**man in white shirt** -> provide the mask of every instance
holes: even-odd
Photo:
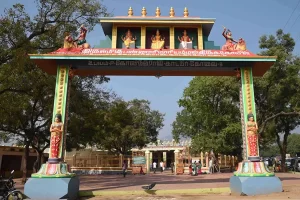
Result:
[[[209,172],[212,173],[213,173],[213,162],[211,158],[210,157],[209,164]]]
[[[153,165],[153,170],[155,174],[156,172],[157,164],[154,160]]]
[[[163,171],[164,164],[163,161],[160,162],[161,174]]]

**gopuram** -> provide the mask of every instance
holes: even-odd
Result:
[[[88,31],[83,24],[80,28],[80,35],[73,39],[71,33],[66,32],[62,39],[63,47],[49,54],[33,54],[29,55],[39,68],[51,75],[56,75],[57,79],[53,113],[53,122],[50,128],[51,134],[50,154],[48,162],[44,164],[38,172],[32,175],[25,185],[25,194],[32,199],[44,199],[45,195],[49,199],[58,199],[63,198],[76,199],[79,188],[79,178],[69,172],[69,168],[64,161],[65,144],[66,138],[68,109],[70,86],[70,80],[75,76],[110,75],[124,76],[128,75],[141,76],[237,76],[240,83],[240,100],[243,147],[243,160],[230,180],[230,185],[232,193],[251,195],[265,194],[282,191],[281,181],[271,172],[265,166],[259,159],[258,130],[254,97],[253,76],[263,76],[268,69],[275,63],[277,57],[265,56],[259,56],[246,50],[246,42],[243,38],[235,39],[231,31],[226,28],[220,33],[220,37],[224,37],[226,42],[221,49],[208,39],[210,33],[216,19],[190,17],[186,7],[178,17],[172,7],[166,16],[162,16],[159,7],[153,12],[156,16],[148,16],[146,8],[142,7],[141,14],[135,15],[133,9],[129,8],[127,16],[113,17],[104,17],[99,20],[107,40],[101,42],[101,48],[91,48],[86,39]]]

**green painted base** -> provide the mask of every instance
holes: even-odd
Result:
[[[268,170],[263,162],[259,162],[243,161],[244,162],[240,162],[238,166],[238,169],[235,173],[234,171],[234,176],[243,177],[271,177],[276,175],[272,172],[271,172]]]
[[[43,164],[38,172],[31,175],[32,178],[68,178],[76,176],[74,173],[70,173],[69,170],[67,163],[58,163],[56,164],[46,163],[44,164]]]

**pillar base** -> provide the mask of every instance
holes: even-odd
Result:
[[[278,193],[283,191],[282,186],[282,184],[279,178],[274,176],[272,177],[242,177],[232,176],[230,179],[230,189],[232,194],[237,195],[249,196],[260,195],[265,195],[273,193]]]
[[[80,182],[78,177],[73,177],[71,178],[29,178],[25,185],[24,189],[24,193],[29,199],[40,200],[56,200],[61,199],[74,200],[78,199],[79,188],[79,184]]]
[[[38,172],[31,175],[32,178],[67,178],[74,177],[75,175],[75,173],[70,173],[69,166],[68,167],[67,163],[59,163],[55,164],[47,162],[48,163],[43,164]]]
[[[269,169],[265,166],[264,162],[256,162],[244,161],[239,163],[238,168],[236,172],[234,172],[234,176],[243,177],[271,177],[276,175],[274,173],[269,171]]]

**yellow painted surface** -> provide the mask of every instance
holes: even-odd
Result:
[[[172,25],[170,28],[170,49],[175,49],[175,43],[174,40],[175,42],[174,37],[175,37],[174,28]]]
[[[116,48],[117,44],[117,27],[114,23],[112,31],[112,48]]]
[[[147,27],[143,26],[141,28],[141,49],[146,49],[146,28]]]
[[[203,50],[203,39],[202,26],[199,26],[198,29],[198,48],[199,50]]]
[[[128,23],[145,24],[180,24],[214,24],[214,21],[212,20],[195,21],[193,20],[184,20],[180,19],[176,20],[141,20],[132,20],[128,21],[128,19],[124,18],[124,21],[123,19],[121,20],[100,20],[100,23],[126,23],[126,26]]]

